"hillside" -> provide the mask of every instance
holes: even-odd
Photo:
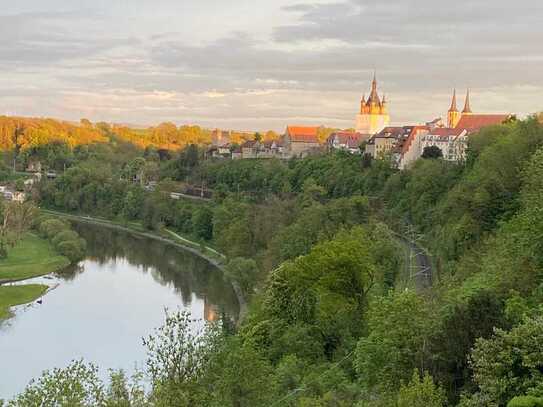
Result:
[[[117,154],[76,155],[72,167],[56,179],[39,184],[40,206],[132,222],[157,231],[167,228],[226,254],[225,277],[237,283],[250,304],[248,313],[237,329],[227,320],[202,341],[185,337],[172,344],[167,334],[163,339],[169,353],[189,349],[199,369],[186,374],[154,359],[153,389],[149,401],[162,401],[165,405],[336,406],[381,407],[506,406],[512,399],[522,397],[518,403],[543,398],[543,311],[542,201],[543,191],[543,126],[534,118],[486,128],[471,138],[467,162],[455,163],[436,158],[421,159],[405,171],[397,171],[385,160],[370,160],[343,152],[318,155],[287,162],[276,160],[204,160],[193,146],[169,158],[143,153],[126,164],[128,169],[148,167],[160,183],[150,194],[138,183],[121,179],[111,167],[111,158],[120,159]],[[429,250],[435,270],[431,288],[416,287],[405,246],[399,243],[407,228],[416,231],[419,244]],[[213,201],[171,200],[167,192],[173,178],[207,186],[215,192]],[[186,332],[185,318],[172,316],[167,322],[167,329]],[[153,348],[149,357],[159,354],[165,349]]]
[[[61,142],[65,143],[71,147],[98,142],[105,142],[109,140],[101,131],[93,126],[89,123],[84,121],[79,125],[53,119],[27,118],[0,116],[0,150],[11,150],[16,147],[20,150],[24,150],[55,142]]]

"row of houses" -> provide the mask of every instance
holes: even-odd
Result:
[[[287,126],[285,132],[279,139],[266,141],[254,140],[245,141],[240,145],[230,142],[227,132],[221,132],[221,138],[214,139],[214,145],[207,151],[208,157],[218,158],[241,159],[270,158],[289,159],[295,157],[302,157],[331,150],[345,150],[355,154],[359,154],[361,144],[368,139],[359,133],[346,131],[333,132],[323,143],[319,138],[319,131],[320,127],[298,126]]]
[[[375,158],[381,158],[389,155],[399,169],[404,169],[422,156],[427,147],[437,147],[441,152],[444,160],[455,162],[460,162],[466,159],[469,137],[485,127],[501,124],[511,119],[513,115],[505,114],[464,114],[455,127],[445,127],[439,119],[425,125],[413,126],[386,127],[380,132],[370,138],[366,146],[365,152]]]

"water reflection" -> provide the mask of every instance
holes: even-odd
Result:
[[[88,242],[88,257],[78,265],[70,268],[53,280],[44,278],[38,280],[51,286],[58,282],[59,286],[45,297],[42,305],[32,304],[16,309],[16,316],[0,326],[0,399],[21,391],[30,379],[37,376],[45,369],[64,366],[74,359],[84,358],[106,368],[123,368],[131,371],[135,363],[141,364],[146,356],[140,340],[163,322],[164,308],[190,310],[194,317],[214,321],[225,316],[233,319],[239,311],[234,293],[229,285],[225,283],[221,273],[203,259],[168,245],[153,240],[131,236],[121,231],[80,224],[75,227]]]
[[[185,302],[190,300],[192,294],[196,294],[200,298],[205,298],[219,310],[231,316],[236,315],[239,311],[235,295],[231,287],[224,282],[222,273],[203,259],[188,252],[159,241],[132,235],[128,235],[124,232],[97,226],[75,223],[74,227],[87,241],[88,247],[87,256],[101,265],[118,258],[123,258],[131,265],[141,267],[144,272],[149,272],[155,281],[162,285],[172,285]],[[190,305],[190,302],[184,304]]]

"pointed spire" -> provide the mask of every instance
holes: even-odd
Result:
[[[466,114],[472,113],[470,105],[470,92],[469,88],[468,88],[466,97],[464,109],[463,109],[462,113],[468,113]]]
[[[456,89],[453,90],[453,95],[450,110],[449,108],[449,112],[455,112],[459,111],[457,109]]]
[[[372,87],[370,95],[368,101],[369,104],[379,105],[381,104],[377,91],[377,85],[376,72],[374,72],[374,75],[372,83]]]

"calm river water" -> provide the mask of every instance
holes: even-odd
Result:
[[[235,295],[231,287],[223,281],[222,273],[204,260],[170,245],[107,228],[81,224],[76,226],[78,231],[88,242],[87,258],[78,265],[57,276],[31,280],[57,287],[44,297],[42,306],[36,303],[16,308],[15,317],[0,324],[0,399],[9,398],[21,391],[32,378],[40,375],[43,370],[66,366],[70,361],[83,358],[100,366],[105,376],[108,368],[124,369],[128,372],[144,366],[146,353],[141,340],[164,322],[164,307],[173,310],[180,309],[190,311],[195,319],[214,320],[223,316],[235,319],[239,311]]]

